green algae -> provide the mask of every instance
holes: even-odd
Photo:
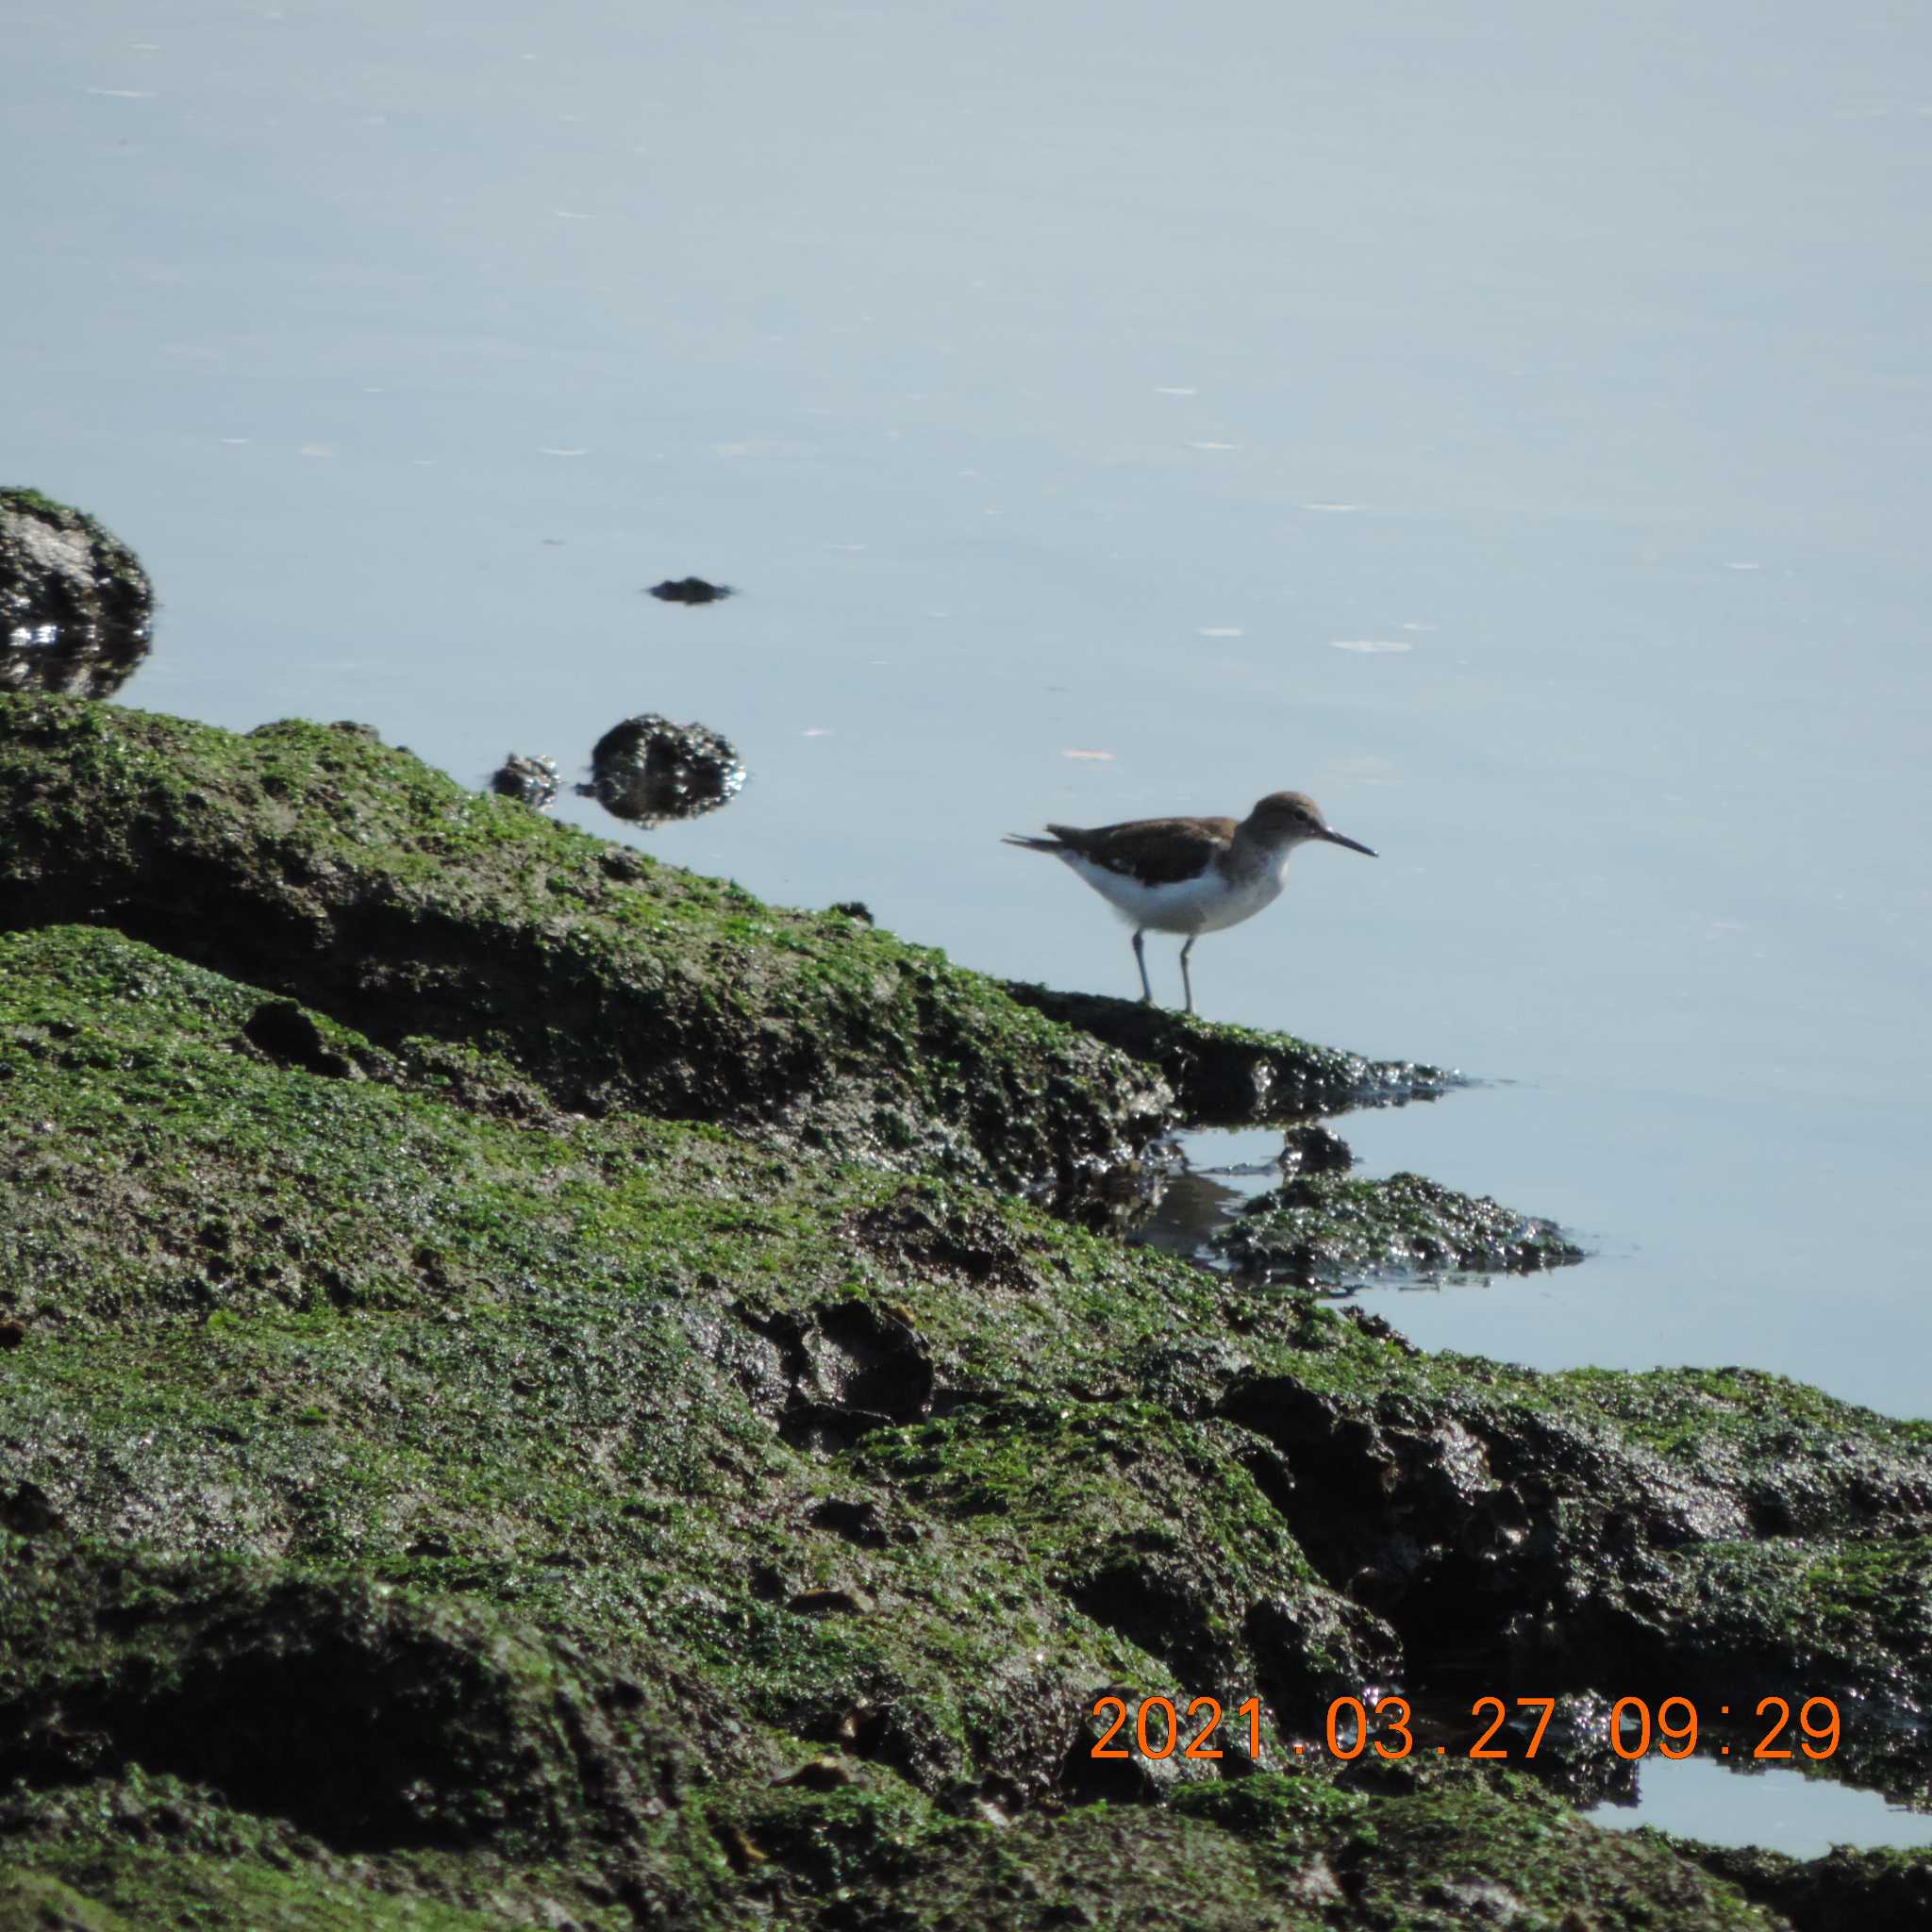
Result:
[[[1341,1791],[1311,1776],[1261,1775],[1234,1784],[1191,1785],[1158,1810],[1096,1804],[1062,1820],[931,1838],[906,1860],[890,1895],[858,1906],[852,1923],[878,1932],[994,1925],[1019,1932],[1059,1925],[1264,1928],[1269,1932],[1307,1932],[1341,1924],[1429,1932],[1496,1923],[1556,1932],[1577,1925],[1709,1928],[1709,1932],[1771,1932],[1775,1923],[1733,1887],[1644,1835],[1600,1831],[1522,1777],[1449,1776],[1386,1799]]]
[[[501,1932],[508,1926],[568,1923],[589,1932],[615,1932],[637,1922],[633,1913],[613,1902],[586,1898],[571,1874],[539,1866],[514,1868],[445,1854],[344,1854],[282,1822],[238,1811],[208,1789],[135,1768],[121,1775],[0,1798],[0,1927],[39,1932],[132,1932],[162,1925],[231,1926],[260,1932]]]

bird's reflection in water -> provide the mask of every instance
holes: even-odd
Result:
[[[1166,1177],[1158,1183],[1155,1206],[1147,1220],[1134,1232],[1136,1240],[1159,1251],[1225,1268],[1225,1262],[1208,1249],[1209,1240],[1234,1218],[1247,1200],[1281,1179],[1282,1166],[1279,1154],[1271,1158],[1224,1161],[1196,1166],[1190,1158],[1190,1141],[1195,1154],[1234,1148],[1256,1138],[1249,1134],[1199,1134],[1166,1143]]]

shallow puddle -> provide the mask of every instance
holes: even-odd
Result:
[[[1639,1771],[1638,1800],[1634,1806],[1602,1805],[1585,1814],[1593,1824],[1615,1830],[1650,1826],[1715,1845],[1770,1845],[1798,1859],[1822,1856],[1837,1843],[1862,1849],[1932,1845],[1932,1815],[1900,1807],[1879,1794],[1780,1767],[1732,1770],[1717,1762],[1693,1757],[1678,1760],[1646,1757]]]
[[[1319,1263],[1301,1274],[1291,1230],[1284,1248],[1266,1231],[1253,1256],[1216,1241],[1256,1198],[1299,1176],[1323,1174],[1336,1169],[1332,1155],[1341,1151],[1332,1131],[1307,1126],[1200,1129],[1177,1135],[1166,1144],[1169,1174],[1153,1213],[1135,1233],[1145,1244],[1221,1269],[1234,1268],[1277,1282],[1309,1280],[1327,1295],[1397,1294],[1453,1286],[1483,1286],[1497,1278],[1538,1273],[1538,1268],[1460,1266],[1495,1244],[1497,1223],[1507,1241],[1514,1237],[1512,1211],[1498,1215],[1493,1204],[1442,1195],[1452,1218],[1439,1226],[1400,1220],[1396,1200],[1378,1197],[1370,1213],[1391,1213],[1380,1239],[1403,1244],[1389,1251],[1357,1234],[1355,1222],[1331,1249],[1336,1230],[1326,1224],[1336,1207],[1316,1208]],[[1350,1165],[1341,1163],[1349,1184],[1388,1179],[1391,1171],[1380,1166]],[[1545,1234],[1554,1241],[1557,1231],[1525,1214],[1520,1217],[1522,1235]],[[1443,1192],[1410,1175],[1399,1186],[1435,1197]],[[1362,1207],[1343,1201],[1340,1212],[1359,1217]],[[1441,1259],[1388,1259],[1407,1252]],[[1324,1190],[1310,1199],[1327,1203],[1338,1199]],[[1563,1259],[1578,1259],[1575,1248],[1564,1248]],[[1489,1240],[1474,1238],[1479,1222]]]

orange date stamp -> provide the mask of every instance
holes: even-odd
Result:
[[[1220,1740],[1225,1714],[1218,1699],[1201,1694],[1185,1702],[1158,1694],[1141,1699],[1130,1713],[1127,1699],[1109,1693],[1094,1701],[1093,1718],[1113,1717],[1089,1755],[1094,1759],[1221,1759],[1226,1751]],[[1725,1704],[1718,1707],[1713,1755],[1762,1761],[1829,1758],[1839,1748],[1841,1723],[1837,1704],[1826,1696],[1804,1699],[1794,1717],[1790,1700],[1774,1695],[1760,1699],[1751,1719]],[[1276,1754],[1291,1759],[1318,1754],[1351,1762],[1368,1751],[1388,1761],[1401,1760],[1418,1749],[1411,1706],[1404,1696],[1390,1694],[1370,1703],[1355,1695],[1339,1697],[1328,1704],[1320,1744],[1293,1739],[1275,1745]],[[1654,1707],[1643,1698],[1625,1695],[1609,1707],[1607,1742],[1618,1757],[1634,1762],[1655,1751],[1667,1758],[1686,1758],[1697,1749],[1701,1730],[1699,1707],[1686,1696],[1667,1696]],[[1517,1723],[1511,1726],[1511,1707],[1500,1695],[1476,1698],[1469,1715],[1481,1728],[1459,1755],[1474,1760],[1526,1762],[1536,1757],[1558,1702],[1555,1696],[1516,1697]],[[1258,1694],[1236,1707],[1232,1738],[1256,1763],[1264,1760],[1263,1707]],[[1450,1744],[1436,1743],[1433,1755],[1451,1756]]]

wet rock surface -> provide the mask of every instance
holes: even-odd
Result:
[[[511,753],[491,775],[491,790],[495,795],[514,799],[535,809],[547,809],[557,799],[558,784],[556,761],[548,757],[532,757]]]
[[[1546,1374],[1414,1350],[1382,1324],[1072,1227],[1001,1187],[1140,1134],[1171,1105],[1154,1070],[841,913],[789,914],[458,787],[359,733],[285,724],[245,738],[44,699],[0,707],[0,1907],[23,1924],[356,1926],[1044,1926],[1709,1928],[1777,1932],[1827,1899],[1915,1900],[1906,1861],[1761,1862],[1589,1825],[1565,1797],[1605,1790],[1605,1699],[1841,1694],[1848,1767],[1899,1790],[1924,1789],[1932,1673],[1932,1434],[1749,1371]],[[1106,1695],[1217,1700],[1224,1757],[1093,1758]],[[1452,1750],[1344,1768],[1318,1748],[1330,1698],[1399,1689]],[[1523,1688],[1566,1700],[1545,1783],[1467,1760],[1474,1699]],[[1253,1765],[1235,1711],[1254,1696],[1267,1740]]]
[[[0,489],[0,691],[51,691],[103,698],[121,688],[150,649],[153,599],[148,578],[134,553],[92,517],[27,490]]]
[[[1350,1178],[1329,1172],[1301,1174],[1246,1204],[1231,1224],[1212,1237],[1211,1245],[1244,1274],[1307,1286],[1349,1287],[1383,1274],[1432,1272],[1530,1272],[1579,1262],[1584,1252],[1548,1222],[1522,1215],[1490,1199],[1468,1196],[1412,1174],[1398,1174],[1382,1180]],[[1322,1146],[1316,1154],[1333,1161],[1333,1150]]]
[[[1008,982],[1010,997],[1057,1021],[1091,1034],[1132,1058],[1157,1066],[1173,1088],[1185,1119],[1192,1125],[1231,1125],[1294,1121],[1358,1106],[1390,1105],[1437,1097],[1462,1082],[1456,1073],[1410,1062],[1376,1060],[1278,1035],[1227,1025],[1124,999],[1056,991],[1022,982]]]
[[[580,795],[595,798],[612,815],[645,828],[719,809],[741,789],[747,774],[728,740],[700,724],[679,726],[655,713],[646,713],[622,721],[600,738],[591,754],[591,782],[577,788]]]
[[[1345,1172],[1355,1165],[1355,1155],[1343,1140],[1332,1130],[1317,1124],[1309,1124],[1289,1129],[1277,1163],[1286,1174],[1295,1174]]]

